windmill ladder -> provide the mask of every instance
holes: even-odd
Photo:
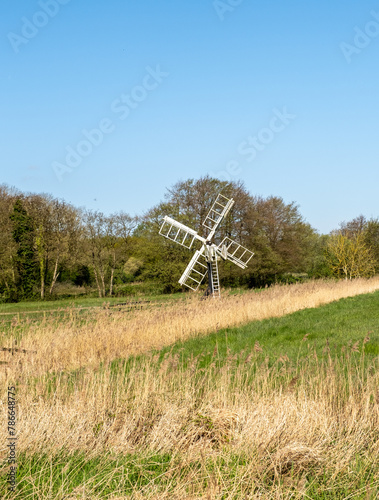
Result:
[[[212,269],[212,278],[213,296],[216,297],[214,296],[220,297],[220,289],[219,278],[217,260],[217,255],[212,261],[211,265]]]

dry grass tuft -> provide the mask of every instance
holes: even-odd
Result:
[[[272,466],[276,476],[282,476],[291,473],[297,475],[303,472],[309,473],[309,471],[316,468],[319,469],[323,461],[322,454],[316,448],[303,445],[303,444],[296,442],[278,449],[272,459]]]

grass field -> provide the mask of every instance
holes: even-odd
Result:
[[[111,297],[100,298],[89,297],[71,298],[49,301],[27,301],[16,303],[8,303],[0,304],[0,318],[10,314],[14,315],[21,314],[35,313],[43,311],[48,312],[56,312],[56,310],[90,308],[102,308],[112,306],[119,304],[132,303],[140,301],[165,302],[183,299],[183,294],[178,293],[169,295],[140,295],[132,297],[121,298]]]
[[[3,354],[7,365],[0,366],[2,385],[2,413],[6,422],[6,387],[16,384],[18,403],[18,483],[16,495],[7,492],[6,475],[8,470],[6,444],[1,449],[0,495],[4,498],[36,499],[119,498],[193,499],[197,498],[338,499],[377,499],[379,494],[379,290],[379,278],[354,282],[320,283],[285,286],[228,297],[221,301],[202,301],[196,297],[135,311],[99,310],[83,318],[75,309],[33,321],[14,318],[3,335],[3,344],[36,352]],[[7,431],[5,423],[0,430],[1,442],[7,443]]]

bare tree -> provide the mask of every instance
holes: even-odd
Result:
[[[62,200],[55,199],[49,195],[44,194],[40,195],[30,194],[26,198],[28,212],[33,218],[35,229],[35,245],[38,258],[40,273],[40,293],[42,300],[45,296],[45,289],[47,285],[47,278],[51,275],[51,281],[49,287],[49,294],[52,295],[59,275],[59,265],[64,260],[72,262],[76,252],[80,230],[80,222],[78,210],[71,205]]]
[[[83,218],[84,224],[86,241],[88,244],[88,254],[93,270],[98,291],[99,297],[105,297],[105,255],[106,247],[104,237],[104,214],[100,212],[87,210],[84,214]]]
[[[51,206],[51,213],[52,229],[53,235],[51,252],[54,264],[53,265],[52,277],[50,285],[49,294],[52,295],[56,283],[59,275],[59,266],[63,259],[73,263],[77,254],[79,240],[82,229],[78,211],[72,206],[61,200],[54,200]]]
[[[340,224],[340,228],[338,232],[342,234],[347,237],[352,237],[357,234],[362,233],[366,229],[368,222],[365,216],[361,215],[348,222],[343,222]]]
[[[114,274],[117,267],[125,263],[128,258],[128,252],[132,234],[138,222],[138,218],[132,217],[124,212],[121,212],[110,215],[107,219],[107,246],[111,257],[110,262],[111,271],[110,282],[109,295],[113,295],[113,288]]]
[[[123,212],[106,216],[102,213],[97,211],[87,211],[84,215],[84,223],[87,242],[87,253],[93,269],[97,286],[99,297],[105,297],[108,289],[109,295],[113,295],[114,279],[115,271],[120,265],[126,261],[127,255],[126,249],[131,235],[138,221]]]

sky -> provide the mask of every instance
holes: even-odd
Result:
[[[0,182],[27,192],[47,193],[78,206],[102,211],[107,214],[121,210],[133,215],[141,215],[162,200],[167,189],[178,181],[207,175],[230,181],[242,181],[253,196],[281,196],[286,203],[295,202],[305,220],[322,234],[357,216],[379,217],[378,121],[379,113],[379,1],[334,0],[306,2],[302,0],[108,0],[2,0],[0,22],[0,91],[1,107],[0,136]]]

